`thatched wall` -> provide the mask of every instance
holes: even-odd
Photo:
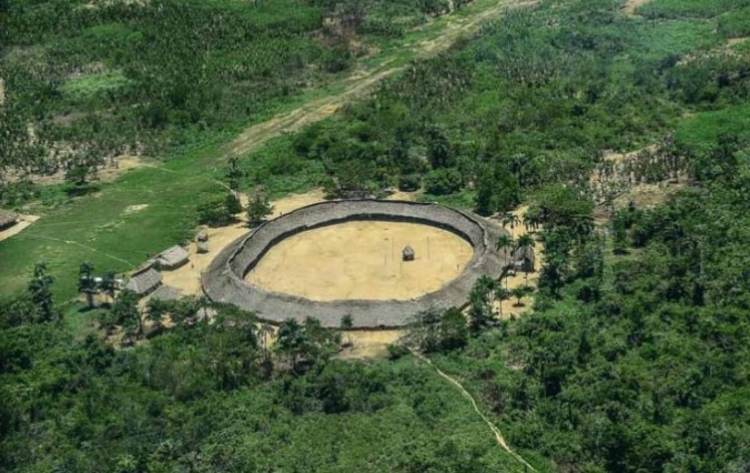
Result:
[[[494,251],[494,243],[502,230],[478,217],[439,205],[397,201],[355,200],[325,202],[305,207],[262,225],[253,232],[237,240],[219,254],[202,277],[203,288],[208,297],[216,301],[231,303],[258,314],[261,319],[274,323],[293,317],[302,321],[308,316],[318,318],[326,327],[338,327],[343,316],[350,313],[355,328],[398,327],[408,324],[414,314],[432,308],[444,309],[465,304],[468,294],[476,279],[483,275],[499,276],[506,263],[503,256]],[[463,273],[448,283],[440,290],[409,301],[346,300],[325,302],[318,302],[286,294],[270,292],[243,280],[244,275],[253,268],[271,247],[284,239],[304,231],[345,222],[363,220],[390,221],[416,223],[434,226],[454,233],[469,242],[474,248],[474,254]]]

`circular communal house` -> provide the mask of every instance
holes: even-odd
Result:
[[[352,316],[353,328],[380,328],[401,327],[409,324],[415,314],[431,309],[444,309],[463,306],[475,281],[483,275],[500,277],[507,262],[504,256],[495,251],[494,245],[502,229],[474,215],[439,205],[399,201],[370,200],[325,201],[304,207],[264,224],[231,244],[216,257],[202,277],[202,284],[205,294],[214,301],[233,304],[247,311],[255,312],[260,319],[277,324],[290,317],[302,321],[308,317],[317,318],[325,327],[339,327],[343,316]],[[317,301],[282,293],[268,291],[244,280],[244,276],[256,266],[270,248],[287,238],[305,231],[352,221],[378,221],[414,223],[436,227],[453,233],[465,240],[473,247],[473,255],[462,273],[439,290],[411,300],[351,300]]]

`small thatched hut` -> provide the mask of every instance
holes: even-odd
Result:
[[[162,275],[158,272],[149,266],[133,273],[130,279],[125,286],[126,289],[131,291],[142,297],[151,293],[157,289],[162,284]]]
[[[535,253],[533,247],[525,247],[519,249],[515,251],[514,256],[514,268],[517,272],[519,270],[527,273],[535,271]]]
[[[151,294],[151,299],[158,299],[164,301],[170,301],[177,300],[183,297],[182,292],[178,289],[171,286],[161,285]]]
[[[198,242],[197,245],[197,252],[200,254],[204,254],[209,252],[209,248],[207,243],[205,242]]]
[[[209,237],[206,231],[202,230],[197,234],[196,239],[196,241],[199,242],[207,242],[209,238]]]
[[[189,261],[189,254],[183,247],[176,245],[160,253],[150,261],[158,265],[159,268],[170,270],[171,269],[175,269],[185,264]]]
[[[403,250],[402,253],[402,257],[403,261],[413,261],[415,258],[415,253],[412,247],[407,245]]]
[[[17,223],[18,219],[18,215],[12,212],[7,211],[0,209],[0,231],[4,230],[11,227]]]

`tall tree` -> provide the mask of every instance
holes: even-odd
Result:
[[[517,254],[525,255],[527,251],[533,251],[534,245],[534,241],[532,237],[527,232],[518,238],[516,242],[516,246]],[[528,268],[524,267],[525,277],[525,282],[528,286],[528,278],[529,272]]]
[[[138,296],[133,292],[129,290],[124,290],[117,297],[111,310],[112,318],[115,324],[122,326],[125,330],[127,337],[132,340],[140,337],[143,333],[143,323],[140,311],[138,307]]]
[[[486,275],[479,278],[475,283],[470,292],[469,297],[470,306],[469,310],[470,326],[472,331],[476,333],[492,325],[494,317],[490,298],[495,288],[495,281]]]
[[[38,309],[40,315],[39,319],[43,322],[49,322],[55,320],[55,314],[53,298],[51,291],[54,279],[48,272],[47,264],[43,261],[35,265],[32,278],[28,285],[28,290],[32,301]]]

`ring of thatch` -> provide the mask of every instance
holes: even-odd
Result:
[[[354,328],[381,328],[406,326],[415,314],[430,309],[443,309],[463,306],[474,283],[481,275],[500,276],[507,261],[493,249],[501,229],[476,216],[440,205],[398,201],[366,200],[324,202],[307,206],[264,224],[231,244],[216,257],[202,277],[202,284],[205,294],[214,301],[234,304],[243,309],[257,313],[262,320],[277,324],[290,317],[302,321],[308,317],[318,318],[325,327],[338,327],[343,316],[351,315]],[[284,239],[305,231],[346,222],[365,220],[417,223],[436,227],[456,234],[471,244],[474,249],[474,254],[463,272],[456,278],[447,283],[439,290],[411,300],[341,300],[321,302],[287,294],[271,292],[244,280],[244,276],[253,269],[270,248]]]

